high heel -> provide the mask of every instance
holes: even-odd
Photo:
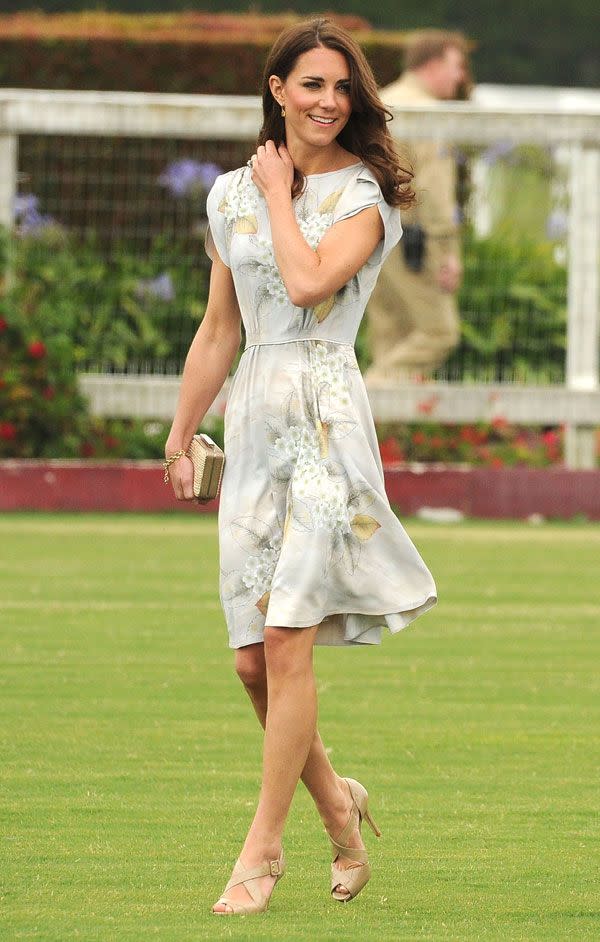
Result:
[[[230,907],[230,911],[223,912],[212,910],[214,915],[245,915],[261,913],[267,911],[271,895],[262,894],[258,888],[246,885],[248,881],[265,876],[276,876],[274,887],[285,871],[285,865],[284,852],[282,847],[279,858],[272,860],[264,860],[259,866],[249,869],[245,869],[238,858],[233,870],[231,877],[225,888],[224,893],[214,905],[223,904]],[[252,899],[252,902],[240,903],[227,898],[225,894],[233,887],[242,883]]]
[[[357,780],[345,778],[353,800],[353,804],[348,821],[346,825],[335,840],[329,835],[332,848],[333,860],[331,867],[331,892],[334,899],[339,901],[346,902],[357,896],[369,880],[371,875],[371,870],[366,850],[345,846],[345,843],[358,824],[360,834],[363,817],[377,836],[381,836],[381,832],[375,823],[368,809],[368,792]],[[345,869],[336,867],[335,862],[340,855],[361,865]],[[347,892],[343,894],[335,888],[341,884]]]

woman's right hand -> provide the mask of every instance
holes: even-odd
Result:
[[[193,464],[190,458],[184,455],[172,463],[169,468],[169,477],[175,496],[179,500],[194,500],[193,487]]]

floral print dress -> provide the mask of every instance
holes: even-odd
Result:
[[[395,634],[436,603],[436,587],[430,572],[388,503],[373,419],[354,351],[356,332],[383,261],[402,235],[399,211],[386,204],[373,174],[361,163],[340,170],[307,176],[305,190],[294,201],[296,219],[308,244],[314,249],[330,226],[375,204],[379,208],[386,234],[362,269],[340,290],[311,309],[292,305],[275,262],[266,203],[245,167],[219,176],[208,195],[207,253],[214,259],[217,254],[231,270],[245,329],[246,345],[230,387],[225,414],[225,464],[219,508],[220,594],[227,623],[230,647],[235,648],[262,641],[264,626],[303,627],[318,625],[315,644],[344,645],[381,642],[383,628]]]

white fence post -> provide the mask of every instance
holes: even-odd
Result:
[[[17,152],[18,144],[16,135],[8,133],[0,133],[0,224],[8,227],[12,227],[14,216],[14,200],[16,193],[17,167]]]
[[[0,225],[12,228],[14,220],[14,204],[17,187],[17,166],[18,140],[16,135],[9,133],[0,133]],[[12,261],[12,247],[9,239],[7,246],[7,256],[4,271],[0,272],[4,291],[9,290],[13,282],[14,268]]]
[[[595,146],[573,146],[571,153],[568,282],[568,302],[566,384],[568,389],[592,392],[599,389],[600,293],[600,150]],[[580,425],[575,421],[566,425],[565,460],[568,468],[595,468],[595,429],[589,425]]]

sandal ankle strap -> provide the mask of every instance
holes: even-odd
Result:
[[[240,862],[239,857],[230,879],[225,888],[225,892],[235,886],[246,882],[250,880],[264,876],[281,876],[283,872],[283,853],[279,858],[272,860],[266,860],[258,866],[248,869],[237,869]]]

